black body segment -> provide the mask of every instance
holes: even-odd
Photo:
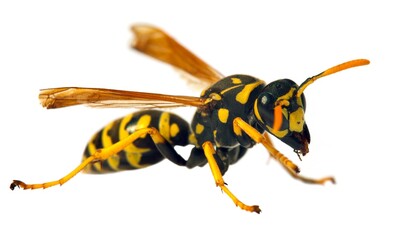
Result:
[[[232,148],[240,145],[246,148],[252,147],[254,143],[250,138],[243,133],[239,135],[235,134],[232,127],[233,121],[236,117],[240,117],[251,125],[256,127],[257,123],[253,115],[253,105],[254,101],[265,86],[265,82],[253,77],[245,75],[234,75],[224,78],[207,89],[200,96],[210,102],[208,108],[199,108],[194,117],[191,125],[199,145],[207,141],[213,142],[217,147]],[[263,130],[259,127],[262,132]]]
[[[130,114],[122,118],[115,120],[96,133],[89,142],[84,150],[83,159],[85,159],[92,155],[98,149],[108,147],[118,142],[132,133],[139,129],[148,128],[155,127],[167,141],[167,146],[161,144],[160,148],[169,148],[176,145],[184,146],[189,144],[188,140],[190,133],[189,124],[184,120],[178,116],[172,113],[155,110],[145,110]],[[157,163],[165,158],[155,144],[149,134],[136,140],[122,151],[110,157],[106,160],[101,162],[96,162],[86,167],[84,171],[88,173],[104,173],[143,168]],[[179,166],[186,163],[178,161]]]

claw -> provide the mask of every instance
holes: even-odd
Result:
[[[20,186],[24,186],[25,184],[25,183],[19,180],[13,180],[13,181],[10,185],[10,189],[12,190],[16,189],[14,188],[16,187],[20,188]]]
[[[257,205],[253,205],[252,208],[253,208],[253,212],[257,212],[255,213],[259,214],[261,213],[261,210],[259,206]]]

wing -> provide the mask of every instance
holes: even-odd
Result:
[[[210,66],[180,44],[167,34],[158,28],[147,25],[134,25],[131,29],[135,36],[132,45],[133,48],[141,52],[173,66],[181,70],[199,80],[206,82],[210,85],[223,78],[223,75]]]
[[[40,90],[39,99],[43,107],[48,109],[59,108],[77,105],[87,105],[93,107],[116,108],[130,107],[131,108],[161,108],[174,107],[189,106],[200,107],[206,104],[204,99],[198,97],[180,96],[151,93],[129,91],[95,88],[62,87],[64,88],[53,88]]]

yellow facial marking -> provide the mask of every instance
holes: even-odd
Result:
[[[289,118],[288,110],[284,108],[282,110],[283,117],[288,120]]]
[[[167,112],[165,112],[161,114],[159,122],[159,128],[158,128],[160,133],[163,137],[169,141],[170,141],[170,114]]]
[[[229,110],[224,108],[220,108],[218,111],[218,117],[220,121],[220,122],[225,123],[227,122],[229,114]]]
[[[296,90],[296,88],[292,88],[288,91],[290,92],[288,92],[282,96],[280,96],[277,100],[277,101],[282,100],[289,100],[292,96],[293,98],[293,95]]]
[[[176,136],[178,135],[176,134],[178,134],[180,130],[177,124],[175,123],[173,123],[170,127],[170,137],[172,138]]]
[[[245,85],[243,89],[236,95],[236,101],[237,101],[242,104],[244,104],[248,101],[250,94],[254,89],[260,85],[264,84],[264,82],[260,80],[257,82]]]
[[[267,125],[266,124],[266,128],[273,134],[279,138],[283,138],[286,134],[287,136],[288,130],[288,129],[283,130],[279,131],[275,131],[274,133],[274,129]]]
[[[237,78],[231,78],[233,84],[241,84],[242,83],[241,79]]]
[[[301,132],[302,132],[304,124],[304,112],[302,108],[298,108],[297,110],[289,114],[289,125],[290,131]]]
[[[200,134],[199,135],[204,131],[204,126],[198,123],[197,123],[196,127],[195,131],[196,129],[196,134]]]

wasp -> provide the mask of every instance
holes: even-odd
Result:
[[[12,190],[16,187],[27,189],[45,188],[64,184],[81,171],[89,173],[104,173],[143,168],[156,164],[166,158],[177,165],[192,168],[208,164],[216,184],[237,206],[246,211],[260,213],[259,205],[247,205],[237,198],[225,184],[223,177],[230,165],[240,160],[248,150],[257,144],[262,144],[270,156],[278,161],[292,177],[305,183],[322,184],[335,181],[333,177],[314,179],[300,175],[298,166],[274,147],[270,139],[269,133],[293,149],[299,157],[308,153],[311,138],[304,116],[306,109],[304,90],[311,84],[318,79],[346,69],[369,64],[367,59],[357,59],[337,65],[307,79],[300,85],[289,79],[281,79],[268,83],[253,76],[238,74],[227,76],[223,75],[191,52],[162,30],[154,26],[138,24],[131,27],[135,37],[131,45],[133,49],[173,66],[194,78],[210,85],[197,97],[97,88],[67,87],[44,89],[39,92],[39,99],[43,107],[50,109],[79,105],[87,105],[93,107],[121,107],[140,108],[141,110],[111,122],[94,135],[85,148],[82,162],[73,170],[59,180],[36,184],[27,184],[19,180],[14,180],[10,186]],[[179,116],[167,111],[166,108],[176,107],[191,106],[196,107],[196,111],[190,124]],[[184,159],[173,147],[193,145],[189,158]]]

